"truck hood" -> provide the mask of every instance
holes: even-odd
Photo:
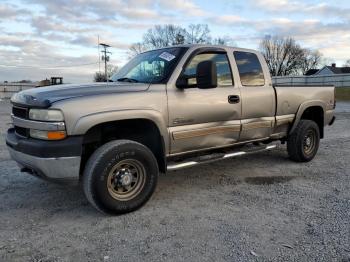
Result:
[[[106,94],[108,94],[143,91],[147,90],[150,85],[151,84],[137,83],[111,82],[109,83],[100,83],[78,84],[68,84],[51,86],[35,88],[23,91],[16,94],[11,98],[11,102],[18,105],[36,107],[41,108],[45,108],[50,107],[52,103],[63,100],[79,97]]]

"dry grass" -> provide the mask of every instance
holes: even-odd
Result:
[[[336,88],[336,97],[337,101],[350,101],[350,87],[348,88]]]

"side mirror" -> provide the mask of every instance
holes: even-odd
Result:
[[[182,76],[178,78],[176,82],[176,87],[180,89],[183,89],[188,87],[188,79]]]
[[[215,62],[214,62],[210,60],[206,60],[208,61],[203,61],[198,64],[197,66],[196,77],[197,87],[201,89],[217,88],[217,70]]]

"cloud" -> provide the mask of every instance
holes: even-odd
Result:
[[[257,44],[266,35],[290,36],[294,38],[305,46],[312,48],[318,49],[326,56],[339,60],[345,60],[344,54],[348,54],[350,48],[348,44],[350,41],[350,8],[342,6],[325,3],[314,4],[304,1],[272,0],[250,0],[250,6],[255,10],[259,9],[259,14],[256,18],[252,17],[246,18],[241,16],[229,14],[224,14],[218,17],[213,16],[207,19],[209,23],[236,29],[236,31],[240,31],[244,34],[238,34],[233,38],[237,41]],[[250,35],[243,35],[248,31]],[[265,12],[267,16],[261,14]]]
[[[11,21],[25,20],[26,24],[31,30],[18,28],[14,33],[7,27],[0,26],[0,53],[2,57],[0,75],[0,80],[12,76],[16,78],[26,77],[23,72],[30,72],[34,79],[41,79],[46,75],[55,74],[50,68],[60,65],[89,64],[98,62],[97,49],[97,35],[101,36],[109,44],[113,47],[111,51],[120,58],[113,57],[112,61],[125,61],[121,51],[126,52],[131,43],[129,39],[124,37],[122,33],[115,34],[115,30],[127,30],[130,35],[134,29],[142,38],[142,32],[151,27],[156,23],[168,22],[177,20],[158,8],[159,2],[148,0],[133,0],[129,1],[119,0],[92,0],[87,3],[83,0],[57,0],[53,1],[39,0],[22,0],[22,7],[9,3],[0,4],[0,19]],[[90,71],[89,66],[72,70],[63,68],[59,69],[65,75],[69,72],[69,81],[75,76],[76,80],[80,74],[84,79],[89,71],[90,79],[96,69],[92,64]],[[10,67],[13,72],[19,70],[19,74],[11,74],[5,65],[16,65],[17,68]],[[198,10],[195,5],[191,5],[186,1],[188,7]]]
[[[0,22],[3,21],[10,19],[19,19],[19,13],[23,18],[23,16],[30,15],[30,11],[29,11],[26,9],[22,8],[18,8],[17,6],[12,4],[8,4],[0,3]]]
[[[301,9],[304,5],[304,3],[296,2],[297,1],[279,0],[255,0],[251,2],[251,5],[257,6],[271,12],[293,12]]]
[[[88,27],[79,26],[71,25],[73,24],[68,25],[57,20],[46,16],[36,16],[38,17],[33,17],[31,20],[31,26],[40,34],[47,32],[56,32],[75,33],[79,33],[90,32],[97,29],[92,27],[86,28]]]
[[[95,35],[91,35],[83,36],[85,35],[80,35],[71,40],[70,43],[73,44],[77,45],[90,47],[97,46],[97,38]],[[114,48],[127,50],[129,48],[129,44],[126,44],[126,43],[114,40],[113,39],[112,37],[108,37],[104,36],[105,39],[108,39],[108,44],[112,47]],[[101,39],[102,41],[104,40],[102,39]]]
[[[183,2],[184,6],[177,4],[167,4],[167,1],[163,0],[155,1],[142,0],[138,1],[106,0],[101,1],[99,0],[91,0],[87,3],[81,0],[57,0],[53,1],[39,0],[26,0],[29,2],[38,4],[44,7],[47,16],[53,16],[62,19],[68,19],[71,21],[83,21],[83,17],[87,16],[91,18],[99,19],[106,18],[114,20],[117,20],[122,18],[127,19],[150,20],[151,19],[166,19],[166,15],[156,8],[157,4],[174,7],[177,10],[184,10],[184,8],[190,8],[199,12],[199,8],[187,0],[175,0],[175,2]]]
[[[16,9],[13,8],[7,5],[1,4],[0,5],[0,16],[2,19],[7,18],[15,17],[16,15]]]
[[[248,20],[244,19],[241,17],[237,15],[222,15],[218,17],[213,17],[209,18],[209,21],[213,23],[222,24],[231,24],[229,25],[240,23],[238,24],[247,23]]]
[[[168,11],[171,10],[183,12],[188,15],[202,17],[202,16],[206,16],[209,14],[206,12],[190,0],[162,0],[158,2],[161,7],[167,9],[164,11]]]
[[[327,3],[322,3],[314,4],[303,1],[276,0],[251,0],[251,5],[255,7],[257,6],[262,9],[272,13],[286,14],[295,13],[299,14],[316,15],[327,17],[334,16],[332,17],[337,17],[341,19],[346,19],[346,20],[350,19],[350,8],[347,8],[341,5],[334,6]]]
[[[51,45],[37,40],[24,40],[19,36],[0,36],[0,57],[6,57],[6,60],[1,60],[0,71],[0,80],[19,80],[23,79],[40,80],[51,77],[51,76],[64,75],[66,81],[70,82],[83,81],[91,81],[94,72],[98,71],[97,56],[91,55],[82,55],[75,57],[61,53]],[[12,46],[10,50],[5,46]],[[82,66],[82,65],[87,64],[89,65]]]
[[[8,69],[0,67],[0,80],[9,80],[10,76],[17,80],[24,77],[36,80],[55,74],[55,70],[49,69],[58,65],[96,64],[74,68],[61,68],[56,70],[57,74],[61,74],[69,81],[78,81],[91,80],[93,74],[96,70],[97,54],[97,35],[113,47],[112,61],[125,62],[127,56],[126,51],[132,42],[141,41],[143,32],[157,24],[166,24],[171,23],[186,27],[189,23],[208,23],[214,37],[226,35],[233,39],[238,45],[255,48],[261,38],[267,35],[274,35],[291,36],[304,45],[318,49],[326,55],[340,60],[345,59],[344,55],[349,54],[350,29],[350,5],[337,5],[333,2],[319,3],[297,0],[270,0],[226,1],[222,2],[186,0],[58,0],[52,1],[42,0],[1,0],[0,7],[0,64],[17,65],[21,67]]]

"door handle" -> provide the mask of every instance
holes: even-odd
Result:
[[[231,104],[235,104],[240,102],[240,97],[237,95],[232,95],[228,96],[228,102]]]

